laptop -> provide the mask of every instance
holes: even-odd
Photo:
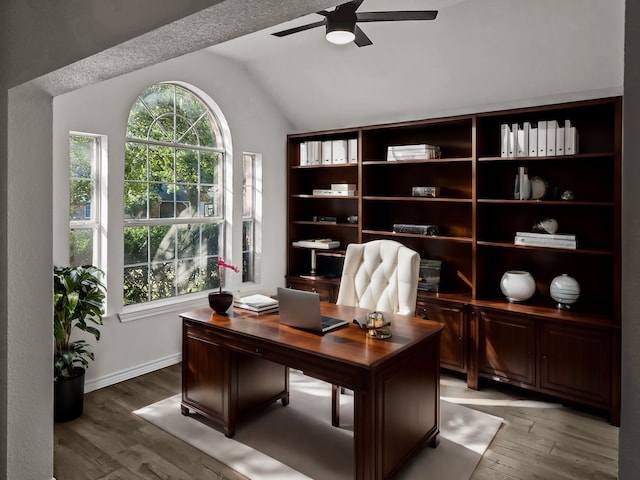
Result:
[[[279,311],[280,323],[286,325],[297,328],[323,334],[336,329],[349,325],[348,321],[326,316],[322,316],[320,310],[320,299],[317,293],[287,288],[278,287],[277,292],[279,304]]]

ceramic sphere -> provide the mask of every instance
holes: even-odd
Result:
[[[574,278],[566,274],[562,274],[562,275],[555,277],[550,284],[550,295],[558,304],[558,308],[568,308],[577,301],[580,295],[580,285]]]
[[[515,302],[526,301],[534,295],[536,288],[535,281],[529,272],[520,270],[511,270],[504,273],[501,279],[500,285],[502,293],[506,296],[507,300],[511,302]]]

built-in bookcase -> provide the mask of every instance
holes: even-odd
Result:
[[[512,384],[564,398],[607,412],[614,424],[619,421],[621,210],[621,97],[489,112],[288,136],[288,230],[287,281],[290,286],[322,292],[323,299],[336,301],[344,249],[349,243],[384,238],[397,240],[419,252],[422,258],[442,261],[439,292],[419,292],[417,313],[444,323],[442,365],[466,373],[470,387],[478,388],[483,378]],[[504,125],[533,127],[552,120],[563,127],[567,119],[578,133],[577,154],[505,157],[502,142]],[[349,139],[357,143],[357,163],[300,165],[301,143]],[[546,218],[556,219],[560,232],[576,235],[576,249],[514,245],[515,232],[530,232],[537,223]],[[528,270],[536,281],[536,295],[523,303],[509,303],[501,292],[500,280],[505,270]],[[579,282],[582,296],[570,310],[560,310],[549,294],[551,279],[566,272]],[[291,246],[291,242],[308,238],[331,238],[340,242],[340,249],[316,252],[318,274],[327,274],[321,279],[302,278],[310,268],[310,250]],[[424,144],[439,146],[438,158],[389,161],[386,155],[390,146]],[[544,194],[525,200],[515,199],[514,180],[523,166],[531,179],[544,186]],[[352,197],[317,197],[312,190],[326,188],[333,183],[356,184],[358,194]],[[393,232],[396,224],[435,225],[438,235]],[[439,187],[437,196],[413,196],[412,187]],[[336,223],[314,222],[314,217],[336,217]]]

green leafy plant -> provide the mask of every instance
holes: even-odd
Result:
[[[101,280],[103,273],[98,267],[88,265],[77,267],[54,267],[54,334],[55,342],[54,365],[54,374],[55,378],[74,376],[75,368],[87,369],[89,360],[94,360],[94,355],[90,344],[85,340],[69,340],[75,328],[93,335],[97,342],[100,338],[100,331],[96,326],[103,325],[104,304],[106,289]]]

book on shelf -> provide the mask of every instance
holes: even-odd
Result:
[[[340,242],[329,238],[323,238],[321,239],[309,239],[296,241],[292,242],[292,246],[307,248],[316,249],[325,249],[325,250],[338,248],[340,246]]]
[[[322,189],[313,189],[311,193],[315,196],[356,196],[358,191],[352,190],[344,190]]]
[[[352,138],[348,140],[348,163],[351,164],[357,164],[358,160],[358,142],[357,138]]]
[[[332,163],[332,142],[330,141],[322,141],[321,145],[322,165],[331,165]]]
[[[348,154],[348,149],[347,140],[333,140],[332,147],[332,164],[346,164],[348,160],[347,156]]]
[[[237,299],[234,301],[234,305],[239,308],[259,313],[264,313],[278,310],[279,306],[278,300],[261,294],[254,294]]]
[[[565,155],[572,155],[578,153],[578,133],[575,126],[573,126],[570,120],[565,120],[564,129],[564,139]]]
[[[548,239],[563,240],[571,240],[576,241],[576,235],[567,233],[553,233],[555,234],[540,232],[526,232],[518,231],[515,236],[534,238]]]
[[[558,239],[550,238],[542,238],[516,235],[514,241],[514,245],[531,246],[544,247],[568,249],[577,249],[577,241],[575,240]]]
[[[304,166],[308,165],[307,150],[307,146],[306,142],[302,142],[299,146],[299,164],[300,166]]]

